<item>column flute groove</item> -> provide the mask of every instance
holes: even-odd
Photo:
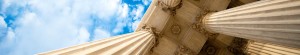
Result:
[[[150,47],[145,47],[145,45],[147,45],[152,44],[155,36],[154,35],[151,31],[138,31],[136,32],[130,33],[114,37],[101,40],[97,41],[95,41],[79,45],[67,48],[65,48],[44,53],[40,53],[40,55],[95,55],[102,54],[106,55],[117,54],[123,54],[127,55],[132,54],[144,54],[149,52],[149,50],[147,51],[145,50],[152,48]],[[145,51],[147,52],[144,52]]]
[[[203,18],[202,23],[205,29],[211,32],[224,34],[242,38],[244,38],[257,41],[269,42],[273,43],[286,45],[294,47],[300,47],[300,1],[298,0],[264,0],[260,1],[248,4],[222,11],[208,14]]]
[[[61,49],[48,52],[44,53],[40,53],[42,54],[46,54],[55,55],[64,53],[72,51],[79,49],[86,48],[92,45],[103,44],[101,43],[106,42],[121,38],[122,38],[122,36],[129,36],[135,33],[129,33],[131,34],[127,34],[120,36],[118,36],[111,38],[100,40],[92,42],[90,42],[78,45],[66,48]],[[142,34],[142,32],[137,32],[134,34]]]

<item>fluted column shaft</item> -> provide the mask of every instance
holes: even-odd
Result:
[[[181,0],[158,0],[161,1],[163,3],[165,3],[163,4],[169,7],[174,7],[178,5],[179,5]]]
[[[273,44],[269,43],[265,43],[252,41],[245,47],[247,48],[246,51],[251,55],[280,55],[278,54],[283,55],[300,55],[300,49],[298,48],[289,47],[280,45]]]
[[[260,1],[244,5],[226,10],[209,14],[205,16],[203,20],[205,28],[205,29],[209,31],[228,35],[259,41],[271,42],[281,44],[297,47],[300,47],[300,0],[263,0],[261,1]]]
[[[121,55],[119,54],[126,55],[143,55],[150,51],[152,45],[154,44],[155,38],[153,34],[151,32],[147,31],[137,31],[139,32],[135,32],[118,36],[101,40],[87,43],[79,45],[66,48],[61,49],[48,52],[45,53],[41,53],[41,55],[76,55],[116,55],[114,54]]]

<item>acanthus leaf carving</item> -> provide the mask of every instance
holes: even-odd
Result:
[[[154,40],[151,44],[150,53],[153,53],[154,48],[158,46],[159,42],[159,40],[162,36],[163,34],[161,32],[155,31],[157,30],[153,27],[149,26],[145,24],[142,26],[142,30],[150,32],[155,36],[154,39]]]
[[[182,0],[180,0],[178,4],[177,3],[176,1],[175,4],[166,4],[166,2],[170,2],[172,0],[163,0],[165,1],[158,0],[156,4],[156,6],[162,7],[162,10],[166,12],[167,12],[171,13],[169,14],[173,16],[176,14],[176,9],[178,9],[182,7]]]
[[[214,40],[219,34],[220,33],[215,33],[207,30],[207,28],[205,26],[205,20],[204,20],[206,15],[210,14],[210,12],[213,12],[206,9],[202,9],[200,13],[199,12],[199,16],[198,14],[195,18],[196,21],[191,25],[192,28],[200,33],[201,33],[205,36],[209,38],[209,40]]]
[[[247,53],[245,51],[247,45],[249,41],[245,39],[239,38],[234,38],[234,39],[231,44],[231,45],[227,47],[229,51],[235,54],[240,55],[247,55]]]

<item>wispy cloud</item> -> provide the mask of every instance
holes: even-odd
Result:
[[[129,6],[127,3],[120,0],[20,0],[1,0],[2,2],[0,12],[0,54],[3,55],[29,55],[56,49],[95,40],[97,40],[120,34],[131,32],[135,29],[140,21],[140,19],[145,11],[146,7],[150,2],[143,3],[135,6]]]
[[[3,17],[1,15],[0,17],[0,26],[2,27],[6,27],[7,25],[5,22]]]
[[[108,33],[110,32],[105,31],[100,28],[96,28],[94,32],[94,34],[95,38],[92,40],[97,40],[107,38],[111,36],[112,35]]]

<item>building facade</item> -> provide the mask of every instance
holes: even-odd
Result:
[[[151,4],[143,17],[141,22],[135,32],[122,35],[97,41],[82,44],[48,52],[40,53],[40,55],[60,55],[58,54],[67,55],[249,55],[281,54],[292,55],[300,55],[300,0],[232,0],[153,0]]]

